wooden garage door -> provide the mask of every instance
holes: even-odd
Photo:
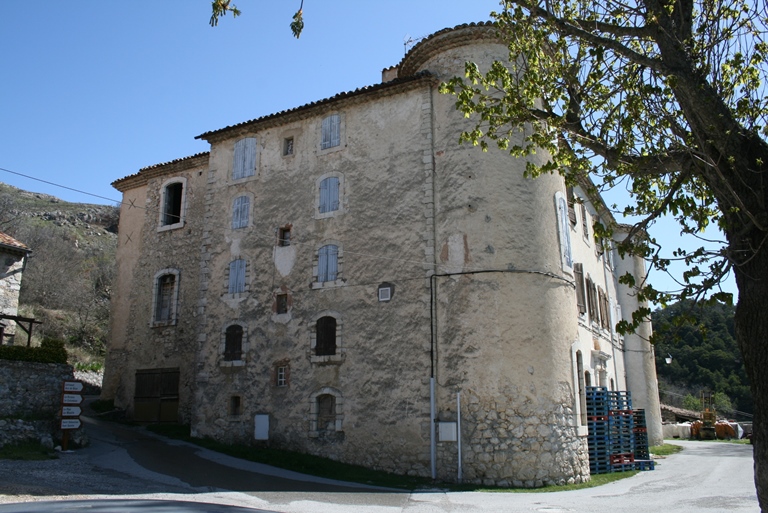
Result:
[[[134,401],[134,420],[142,422],[178,422],[179,390],[179,368],[166,368],[164,369],[145,369],[136,371],[136,383]]]

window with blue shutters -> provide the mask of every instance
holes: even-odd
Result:
[[[246,261],[242,259],[237,259],[230,262],[229,269],[229,273],[228,294],[237,294],[245,292],[245,285],[246,281],[245,277],[246,269]]]
[[[250,206],[250,198],[247,196],[240,196],[234,199],[232,210],[232,229],[244,228],[248,226]]]
[[[340,182],[339,177],[332,176],[324,179],[320,182],[319,189],[319,205],[318,209],[320,213],[326,213],[339,210],[339,198]]]
[[[333,114],[323,118],[321,129],[321,143],[320,148],[323,150],[334,147],[339,146],[341,141],[341,121],[339,113]]]
[[[236,142],[234,146],[234,151],[232,173],[232,179],[235,180],[253,176],[255,173],[256,162],[257,142],[256,138],[245,138]]]
[[[334,281],[337,279],[338,271],[338,246],[331,244],[320,247],[318,254],[318,267],[317,282],[325,282]]]

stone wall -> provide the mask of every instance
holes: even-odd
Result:
[[[38,441],[44,446],[52,448],[54,444],[54,438],[61,439],[61,431],[57,429],[56,420],[60,407],[63,381],[73,379],[73,371],[71,365],[0,360],[0,383],[4,384],[0,398],[0,448],[6,444],[15,444],[26,441]],[[72,431],[69,438],[74,446],[81,446],[87,444],[87,438],[83,429]]]
[[[0,381],[3,385],[3,392],[0,396],[0,418],[20,418],[32,416],[38,417],[42,415],[56,415],[60,407],[63,381],[73,379],[73,370],[71,366],[64,364],[41,363],[0,360]]]

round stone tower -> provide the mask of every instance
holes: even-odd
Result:
[[[437,442],[437,472],[439,478],[452,479],[458,474],[465,479],[501,485],[534,486],[579,482],[589,477],[587,445],[578,424],[571,347],[578,334],[573,272],[564,268],[560,249],[556,195],[567,192],[562,177],[550,174],[536,179],[523,178],[526,162],[501,151],[482,152],[475,146],[458,144],[460,133],[474,126],[455,109],[455,97],[438,93],[435,87],[431,95],[433,227],[435,275],[432,279],[433,327],[433,353],[437,421],[458,425],[458,443]],[[397,74],[404,78],[425,70],[441,81],[464,74],[465,61],[472,61],[486,72],[494,61],[507,59],[508,51],[491,24],[473,24],[440,31],[415,46],[401,62]],[[545,162],[547,155],[540,153],[531,157]]]

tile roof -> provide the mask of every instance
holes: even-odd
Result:
[[[407,77],[397,78],[391,81],[367,86],[350,91],[339,93],[331,97],[256,118],[201,134],[195,138],[211,141],[216,139],[218,135],[249,126],[306,112],[310,112],[320,107],[345,99],[368,95],[372,93],[389,91],[396,92],[408,86],[426,79],[434,79],[431,73],[424,71]]]
[[[31,252],[31,249],[24,244],[10,236],[4,233],[0,232],[0,247],[22,252],[27,253]]]

